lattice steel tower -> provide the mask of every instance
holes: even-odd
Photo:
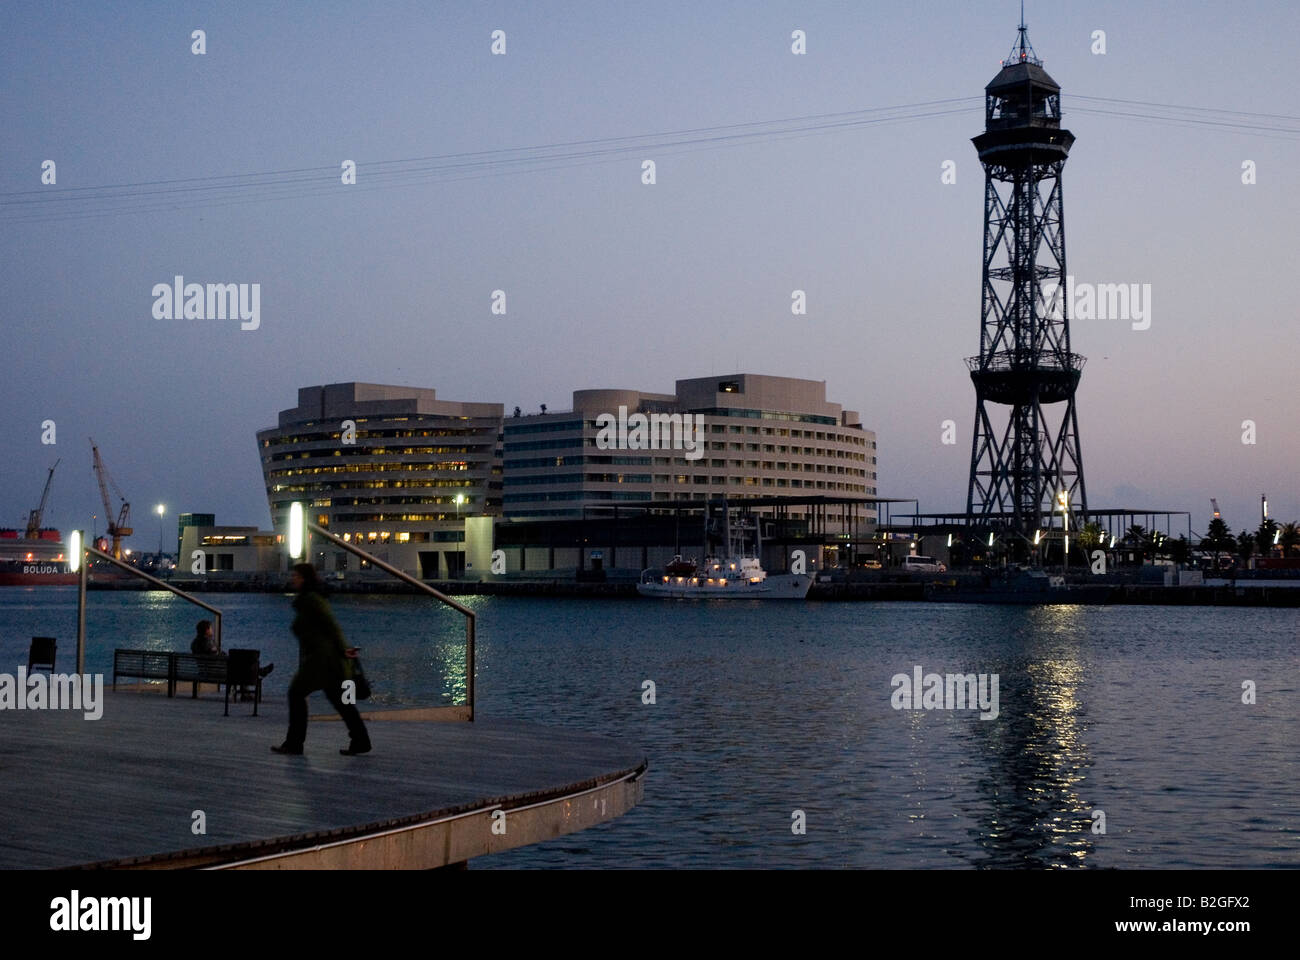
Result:
[[[986,174],[980,354],[967,360],[977,397],[967,510],[969,523],[1025,538],[1012,537],[1021,552],[1037,531],[1062,522],[1061,494],[1065,493],[1071,531],[1088,512],[1074,397],[1085,359],[1070,350],[1061,172],[1075,137],[1060,126],[1060,88],[1045,71],[1028,41],[1022,15],[1018,38],[1000,72],[986,87],[986,132],[972,139]]]

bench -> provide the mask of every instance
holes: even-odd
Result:
[[[228,669],[226,658],[218,654],[198,654],[177,652],[172,654],[173,670],[172,682],[173,688],[180,682],[192,682],[192,698],[197,698],[198,687],[199,683],[209,683],[226,686]]]
[[[229,715],[229,706],[232,687],[253,687],[253,715],[257,715],[261,695],[260,650],[236,649],[229,651],[228,655],[190,653],[150,650],[116,649],[114,653],[113,688],[116,689],[118,677],[166,680],[168,697],[174,697],[177,682],[192,682],[192,697],[197,699],[198,683],[212,683],[225,686],[225,715]]]
[[[214,654],[172,653],[172,686],[179,682],[192,682],[192,697],[197,698],[198,683],[214,683],[225,687],[225,715],[228,715],[232,687],[253,687],[253,715],[257,715],[261,694],[261,678],[259,670],[260,651],[254,650],[233,649],[225,655]]]
[[[169,697],[173,692],[172,654],[166,651],[123,649],[116,649],[114,653],[113,688],[116,689],[118,676],[142,679],[158,679],[167,681]]]

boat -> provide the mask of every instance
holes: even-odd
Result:
[[[48,501],[53,476],[61,458],[49,470],[39,505],[29,513],[27,524],[23,532],[16,529],[0,529],[0,586],[40,586],[77,584],[79,578],[71,569],[67,560],[67,551],[58,529],[41,526]]]
[[[662,569],[648,568],[642,572],[636,591],[643,596],[678,599],[805,599],[812,585],[812,576],[805,574],[768,574],[760,564],[761,534],[756,520],[743,520],[733,525],[724,499],[721,541],[724,545],[724,555],[708,555],[701,570],[693,560],[684,561],[679,554]],[[707,555],[710,523],[706,505],[705,530]],[[752,530],[754,544],[751,552],[746,548]]]
[[[67,550],[58,529],[38,528],[32,538],[15,529],[0,529],[0,586],[44,586],[75,585],[78,581],[78,575],[71,571],[67,558]]]
[[[675,576],[651,569],[644,571],[637,587],[638,593],[644,596],[686,599],[805,599],[811,587],[812,577],[802,574],[766,574],[756,557],[746,556],[731,560],[710,558],[704,569],[690,576]]]

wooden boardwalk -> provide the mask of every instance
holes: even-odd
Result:
[[[338,754],[348,737],[341,724],[312,722],[303,757],[273,755],[268,748],[282,740],[288,721],[284,703],[264,702],[255,718],[248,704],[235,704],[224,718],[220,701],[106,691],[102,718],[88,721],[75,711],[2,711],[0,723],[0,869],[73,867],[424,868],[447,865],[571,832],[618,816],[640,800],[646,763],[640,751],[605,737],[555,728],[487,720],[465,723],[390,720],[369,723],[375,752],[356,758]],[[196,811],[202,811],[206,833],[195,833]]]

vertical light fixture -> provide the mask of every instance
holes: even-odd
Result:
[[[71,532],[70,542],[71,552],[69,561],[72,571],[78,573],[78,603],[76,651],[77,671],[78,675],[84,675],[84,664],[86,628],[85,611],[88,576],[88,566],[84,553],[84,535],[82,530],[75,530]]]
[[[288,545],[290,556],[295,561],[301,560],[304,554],[305,544],[305,525],[304,508],[302,502],[294,502],[290,504],[288,531]]]

